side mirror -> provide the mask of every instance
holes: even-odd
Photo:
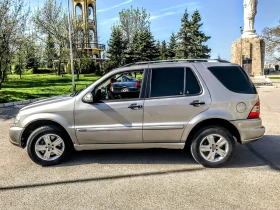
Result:
[[[93,103],[94,102],[94,98],[92,93],[88,93],[83,97],[83,101],[86,103]]]

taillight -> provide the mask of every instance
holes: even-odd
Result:
[[[133,85],[136,87],[140,87],[140,83],[138,82],[137,82]]]
[[[255,119],[260,117],[260,102],[256,103],[249,115],[248,118],[249,119]]]

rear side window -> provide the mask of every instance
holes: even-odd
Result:
[[[255,94],[257,93],[255,88],[245,71],[237,66],[216,66],[214,67],[210,67],[208,68],[213,75],[228,89],[233,92],[237,93],[250,94]]]
[[[186,89],[185,93],[187,96],[192,95],[197,95],[201,93],[201,88],[198,82],[196,77],[191,69],[187,68],[186,69]]]
[[[152,69],[151,88],[151,92],[150,97],[162,97],[175,96],[184,95],[184,68],[164,68],[162,69]]]

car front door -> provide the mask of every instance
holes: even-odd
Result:
[[[150,69],[150,85],[147,98],[145,99],[144,106],[143,133],[143,141],[146,143],[153,143],[180,142],[184,129],[190,120],[196,115],[208,109],[211,103],[210,95],[207,89],[203,87],[202,83],[190,64],[188,67],[164,68],[156,68]]]
[[[140,91],[137,98],[129,98],[105,99],[91,104],[80,101],[76,101],[75,114],[75,127],[77,138],[80,144],[109,144],[113,143],[117,144],[126,143],[142,143],[143,139],[142,135],[143,111],[144,100],[141,96]],[[126,96],[130,95],[126,93]]]

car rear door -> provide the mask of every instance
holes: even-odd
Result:
[[[208,91],[199,75],[191,64],[186,64],[185,66],[177,67],[167,67],[161,68],[157,67],[149,69],[149,80],[147,88],[146,97],[144,104],[143,131],[143,141],[147,143],[152,143],[180,142],[184,129],[190,120],[196,115],[208,109],[211,104],[211,99]]]

